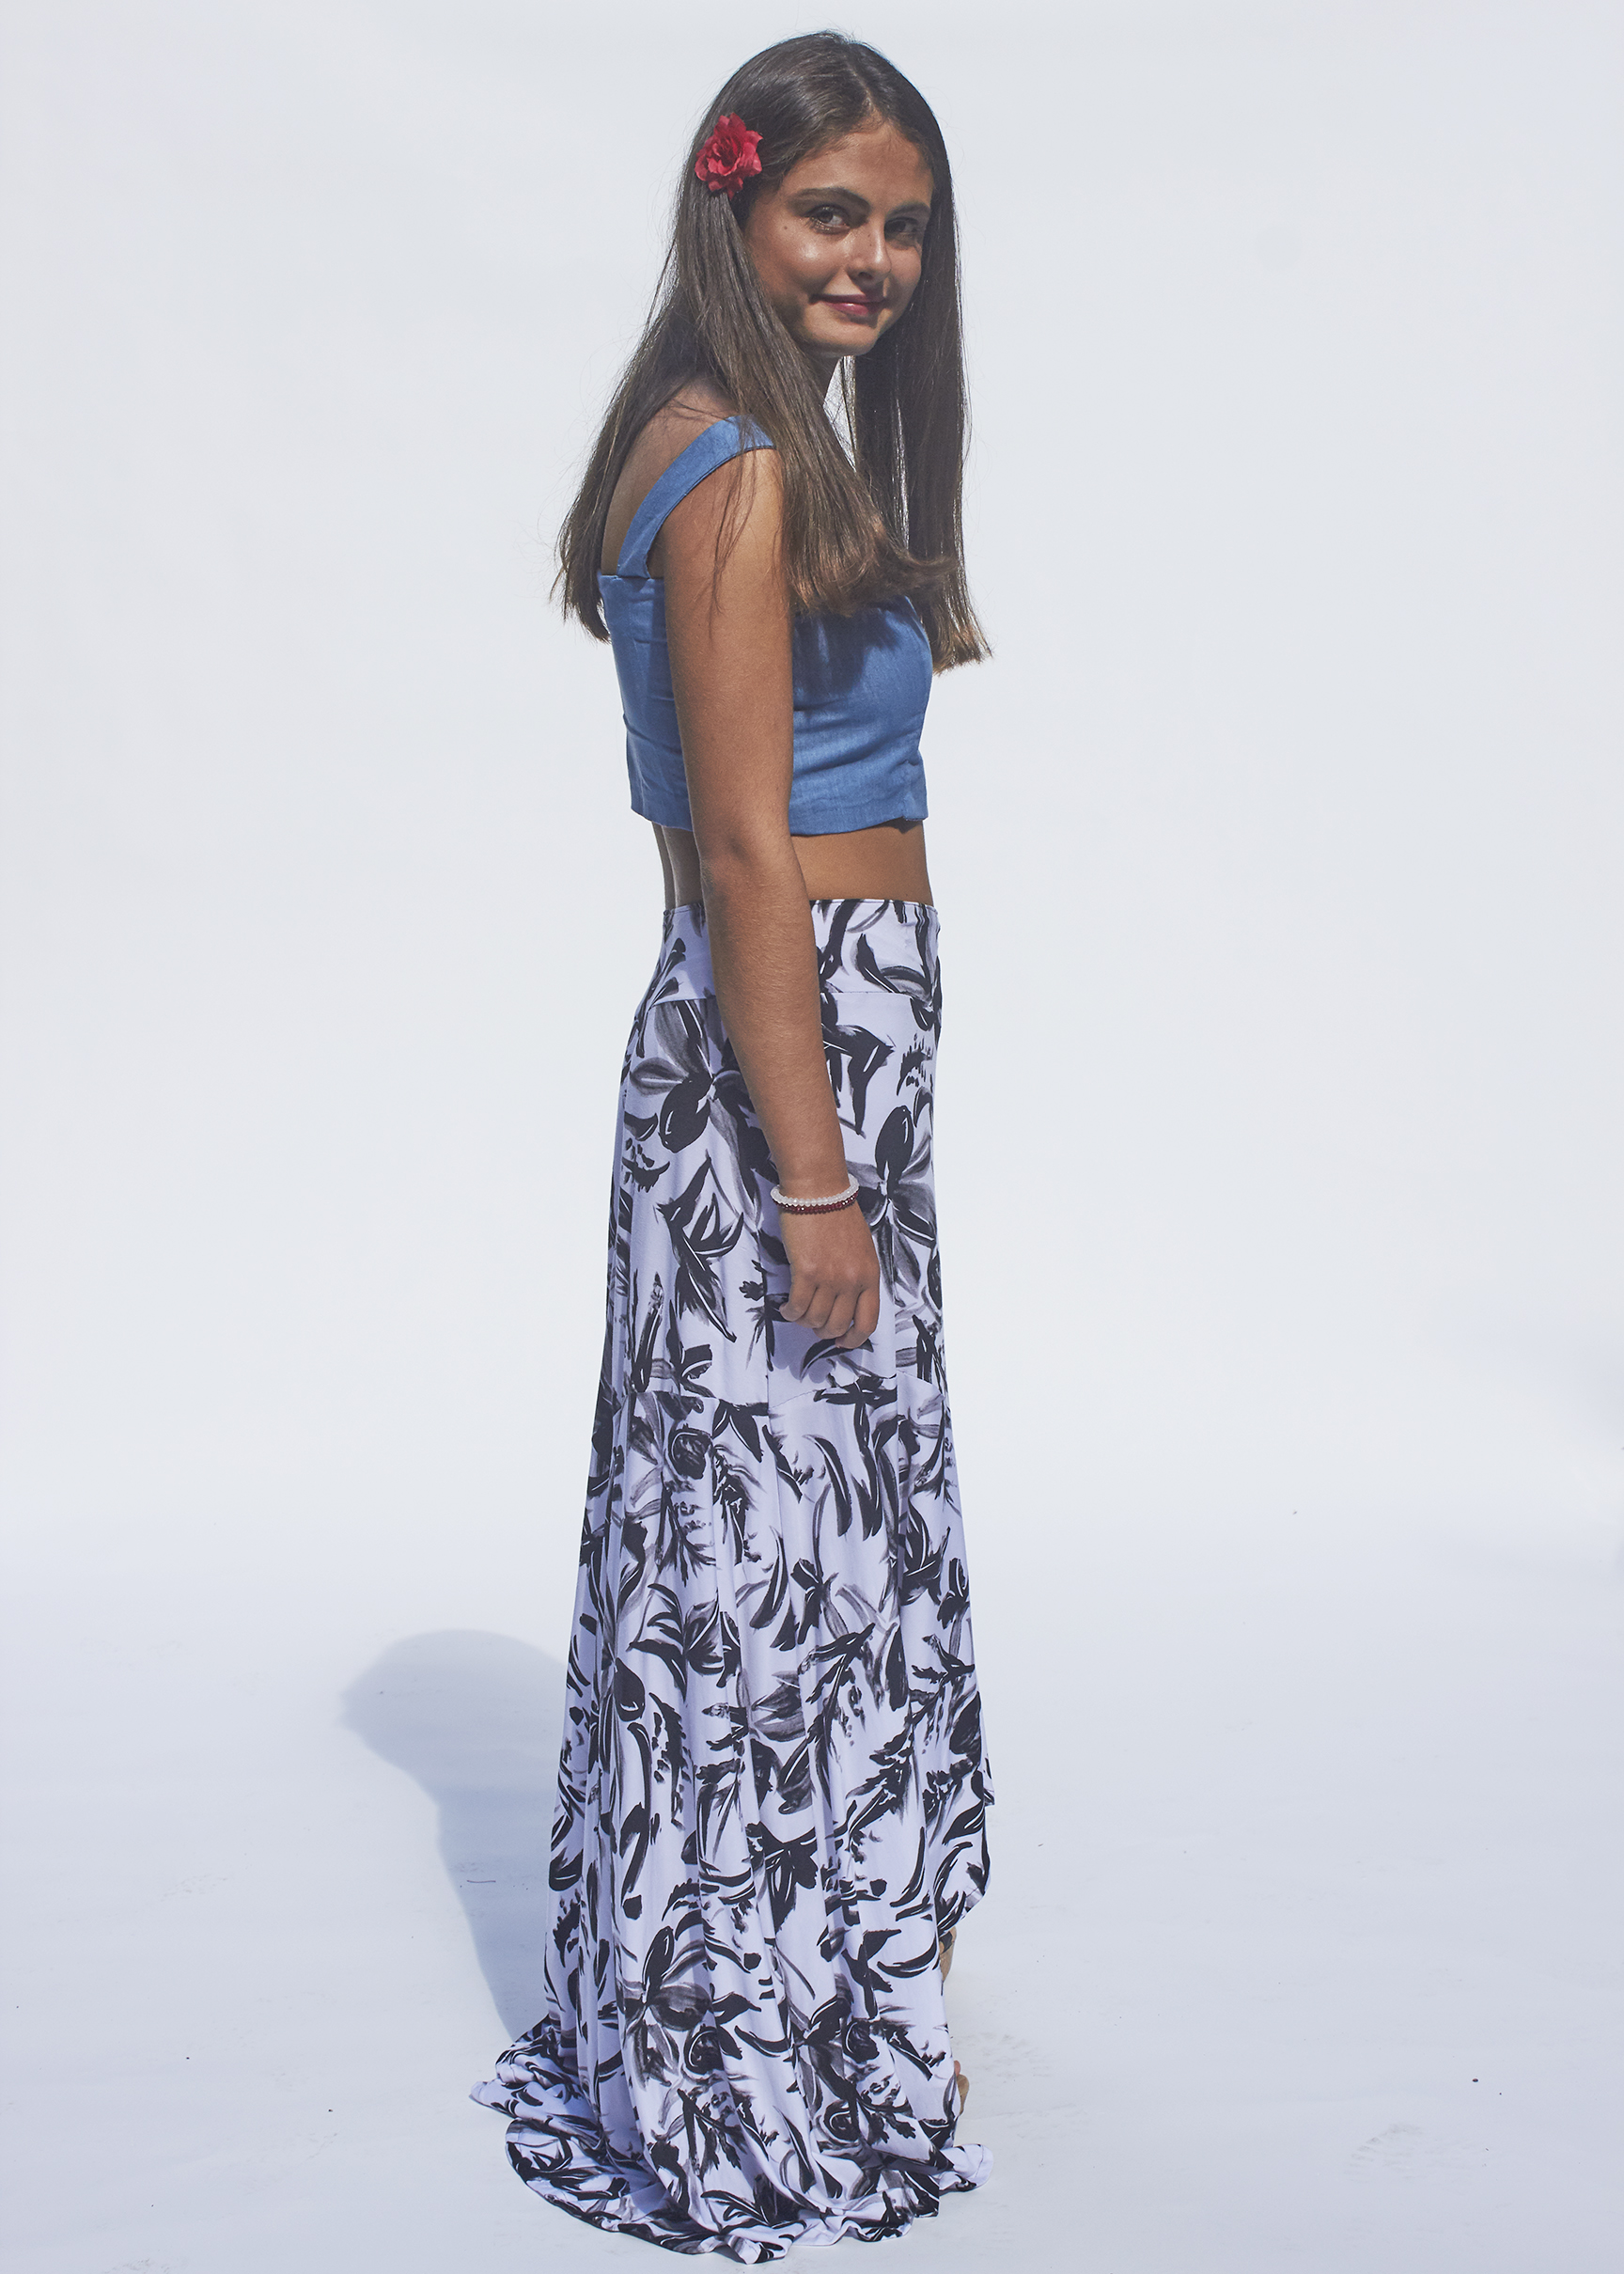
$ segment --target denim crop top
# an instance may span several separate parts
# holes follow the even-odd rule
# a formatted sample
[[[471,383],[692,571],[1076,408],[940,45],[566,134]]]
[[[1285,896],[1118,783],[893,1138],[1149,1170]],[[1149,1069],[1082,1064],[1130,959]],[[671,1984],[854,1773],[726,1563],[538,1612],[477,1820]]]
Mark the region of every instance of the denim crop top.
[[[788,821],[792,835],[830,834],[927,814],[927,801],[919,736],[931,687],[932,659],[924,629],[910,602],[901,600],[867,607],[849,617],[797,617],[793,622],[793,765]],[[667,649],[663,582],[647,572],[648,550],[670,511],[708,475],[743,449],[773,447],[761,431],[728,416],[708,427],[675,458],[643,500],[632,521],[613,575],[600,574],[599,583],[621,691],[632,809],[659,824],[692,828]]]

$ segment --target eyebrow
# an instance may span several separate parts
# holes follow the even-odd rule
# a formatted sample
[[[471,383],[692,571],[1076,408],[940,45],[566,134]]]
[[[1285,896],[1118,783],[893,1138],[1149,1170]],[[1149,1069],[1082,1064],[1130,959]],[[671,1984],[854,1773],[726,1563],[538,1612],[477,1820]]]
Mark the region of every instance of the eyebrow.
[[[863,207],[866,212],[870,210],[870,201],[855,191],[840,185],[832,185],[825,187],[809,187],[794,193],[795,197],[825,198],[839,197]],[[928,215],[931,210],[929,201],[906,200],[888,211],[891,215],[908,212],[916,212]]]

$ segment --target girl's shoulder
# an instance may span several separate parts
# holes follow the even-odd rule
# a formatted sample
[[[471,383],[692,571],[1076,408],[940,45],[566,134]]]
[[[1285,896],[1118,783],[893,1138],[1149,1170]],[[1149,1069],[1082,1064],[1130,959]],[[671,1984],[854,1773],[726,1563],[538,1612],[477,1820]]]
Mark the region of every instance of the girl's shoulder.
[[[632,445],[612,497],[604,528],[601,565],[604,573],[613,573],[627,533],[645,497],[681,453],[712,425],[735,416],[734,407],[710,380],[696,379],[687,384],[649,418]]]

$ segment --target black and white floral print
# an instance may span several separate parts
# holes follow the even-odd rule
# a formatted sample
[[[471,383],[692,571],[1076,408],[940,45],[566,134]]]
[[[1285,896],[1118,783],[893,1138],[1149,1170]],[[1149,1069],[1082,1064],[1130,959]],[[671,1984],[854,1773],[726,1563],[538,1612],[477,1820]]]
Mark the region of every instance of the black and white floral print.
[[[944,1368],[931,1157],[934,1056],[941,1013],[933,908],[849,900],[814,907],[829,1074],[886,1290],[871,1341],[849,1353],[780,1317],[789,1277],[766,1144],[717,1014],[701,908],[670,911],[657,969],[636,1014],[623,1073],[610,1249],[608,1323],[583,1538],[553,1852],[547,2013],[475,2096],[509,2115],[508,2154],[529,2186],[584,2219],[687,2253],[716,2250],[746,2263],[781,2257],[794,2244],[893,2235],[987,2172],[987,2151],[960,2141],[937,1940],[985,1890],[987,1778]]]

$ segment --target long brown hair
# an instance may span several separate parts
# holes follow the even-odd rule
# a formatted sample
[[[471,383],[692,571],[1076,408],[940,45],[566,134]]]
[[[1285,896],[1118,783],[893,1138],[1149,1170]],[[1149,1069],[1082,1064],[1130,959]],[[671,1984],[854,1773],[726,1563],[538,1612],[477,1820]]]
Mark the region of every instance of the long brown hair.
[[[647,422],[695,379],[709,379],[740,417],[760,426],[778,451],[783,498],[782,558],[792,606],[800,613],[841,613],[907,593],[918,608],[939,670],[988,653],[968,593],[962,554],[961,489],[966,424],[957,229],[950,166],[939,125],[920,92],[877,51],[829,31],[779,42],[753,57],[731,77],[710,105],[685,161],[672,240],[648,326],[617,390],[558,541],[564,606],[597,638],[607,638],[598,582],[609,503],[631,449]],[[808,366],[761,289],[742,231],[754,195],[777,184],[803,159],[867,122],[888,121],[918,149],[932,178],[933,196],[918,285],[903,317],[841,370],[851,459],[830,421]],[[693,173],[699,149],[721,114],[735,114],[760,135],[761,174],[734,199],[707,192]]]

